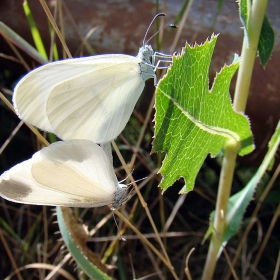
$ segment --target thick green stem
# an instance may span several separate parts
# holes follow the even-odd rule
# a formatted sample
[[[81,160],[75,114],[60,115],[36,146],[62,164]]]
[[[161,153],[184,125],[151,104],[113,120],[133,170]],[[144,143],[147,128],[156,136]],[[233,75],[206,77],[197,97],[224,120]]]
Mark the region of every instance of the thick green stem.
[[[214,221],[213,227],[214,229],[212,236],[204,270],[203,273],[202,279],[212,279],[216,265],[217,260],[219,251],[221,247],[223,236],[224,231],[226,226],[225,221],[226,212],[232,184],[235,165],[236,158],[239,147],[239,144],[233,140],[229,140],[226,144],[224,150],[224,155],[221,172],[218,191]]]
[[[262,26],[268,0],[254,0],[251,11],[249,15],[248,26],[248,43],[244,35],[240,67],[239,67],[238,73],[233,103],[235,109],[240,112],[240,111],[244,112],[246,107],[249,91],[250,84],[256,56],[257,52],[258,44]]]
[[[204,269],[202,279],[204,280],[212,279],[215,269],[225,229],[225,219],[227,206],[230,194],[236,158],[238,151],[238,144],[228,141],[224,148],[225,155],[224,156],[220,178],[219,185],[214,222],[214,232],[213,232]],[[248,25],[248,43],[244,37],[243,43],[240,67],[238,73],[237,81],[234,99],[234,108],[238,111],[244,112],[246,107],[253,69],[256,56],[260,34],[268,0],[254,0],[249,14]]]

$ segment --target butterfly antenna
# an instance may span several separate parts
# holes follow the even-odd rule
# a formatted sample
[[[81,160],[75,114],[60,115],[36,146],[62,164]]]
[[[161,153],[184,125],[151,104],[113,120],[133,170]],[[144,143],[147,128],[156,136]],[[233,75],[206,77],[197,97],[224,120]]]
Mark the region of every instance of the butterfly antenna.
[[[150,30],[151,26],[155,20],[157,18],[161,16],[165,16],[167,14],[163,13],[158,13],[160,14],[155,15],[149,26],[150,27],[148,27],[143,40],[143,46],[145,45],[145,41],[149,30]],[[147,43],[151,38],[146,42]],[[155,35],[154,33],[153,37]],[[157,34],[159,31],[156,33]]]
[[[121,234],[116,220],[113,209],[112,212],[113,216],[117,229],[120,236],[120,240],[125,241],[127,241]]]
[[[135,181],[128,183],[127,186],[129,186],[133,184],[134,183],[147,179],[149,177],[146,177],[139,179]]]
[[[174,24],[171,24],[167,25],[163,27],[160,29],[155,33],[147,40],[145,44],[146,44],[155,36],[161,31],[165,28],[168,27],[174,28],[178,28],[178,26]]]
[[[127,177],[120,181],[119,182],[121,183],[127,180],[132,173],[133,173],[134,169],[134,166],[132,170],[127,176]]]

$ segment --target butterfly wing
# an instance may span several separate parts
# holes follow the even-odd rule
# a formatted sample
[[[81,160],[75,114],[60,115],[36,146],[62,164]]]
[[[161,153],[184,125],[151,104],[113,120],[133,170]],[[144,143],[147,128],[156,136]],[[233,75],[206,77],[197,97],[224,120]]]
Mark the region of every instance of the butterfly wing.
[[[82,199],[75,196],[65,195],[65,193],[58,192],[55,190],[47,189],[42,185],[37,182],[33,177],[31,171],[32,159],[31,159],[18,164],[1,175],[0,180],[0,195],[4,198],[11,201],[21,203],[33,204],[40,205],[70,205],[76,203]]]
[[[88,140],[69,140],[71,141],[58,142],[51,145],[34,154],[31,159],[19,164],[2,174],[0,178],[0,195],[11,201],[31,204],[50,205],[81,207],[93,207],[105,205],[113,202],[115,197],[115,192],[119,190],[119,186],[113,169],[107,156],[99,146]]]
[[[25,76],[17,85],[14,92],[13,100],[15,108],[20,118],[44,130],[57,134],[60,138],[65,140],[74,139],[87,139],[97,143],[107,142],[117,137],[124,128],[143,89],[145,84],[140,72],[140,59],[132,56],[122,55],[102,55],[84,58],[72,59],[51,63],[34,70]]]

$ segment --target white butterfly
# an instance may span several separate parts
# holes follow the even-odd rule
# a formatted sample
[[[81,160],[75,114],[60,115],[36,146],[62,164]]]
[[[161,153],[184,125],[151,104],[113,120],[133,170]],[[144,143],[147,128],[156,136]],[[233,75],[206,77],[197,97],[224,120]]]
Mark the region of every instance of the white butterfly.
[[[63,140],[76,139],[87,139],[97,143],[104,143],[115,139],[125,127],[132,113],[133,109],[143,90],[147,79],[155,78],[155,69],[161,68],[155,62],[156,57],[170,58],[170,56],[154,52],[151,46],[144,44],[145,39],[136,57],[120,54],[99,55],[90,57],[70,59],[51,63],[38,68],[26,75],[15,87],[13,101],[16,112],[21,119],[46,131],[53,132]],[[148,31],[155,18],[165,14],[158,14],[149,25]]]
[[[9,170],[3,173],[0,177],[0,195],[6,199],[15,202],[40,205],[49,205],[73,207],[96,207],[111,204],[112,208],[118,208],[122,203],[128,199],[131,194],[128,190],[127,186],[123,184],[119,184],[109,159],[101,147],[89,140],[80,140],[78,139],[61,142],[57,142],[35,153],[32,158],[16,165]]]

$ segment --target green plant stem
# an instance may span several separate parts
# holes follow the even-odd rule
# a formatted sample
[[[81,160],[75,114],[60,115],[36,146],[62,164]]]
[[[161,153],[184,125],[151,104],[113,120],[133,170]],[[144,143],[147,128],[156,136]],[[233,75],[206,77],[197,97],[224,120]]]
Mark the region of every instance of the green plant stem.
[[[233,104],[235,109],[240,112],[245,112],[248,97],[252,74],[257,53],[260,34],[268,0],[254,0],[252,6],[248,21],[248,43],[244,34],[242,50],[240,67],[239,67],[237,79],[235,91]]]
[[[204,269],[202,279],[204,280],[208,279],[212,279],[216,265],[217,260],[219,251],[221,247],[223,236],[224,231],[226,226],[225,222],[226,212],[232,184],[234,172],[236,158],[239,147],[238,143],[234,140],[228,140],[225,146],[224,151],[224,155],[221,172],[218,191],[214,221],[213,228],[213,232]]]
[[[225,154],[223,160],[218,192],[214,222],[214,232],[213,232],[204,269],[202,278],[203,280],[212,279],[216,265],[225,227],[225,219],[227,206],[231,188],[237,154],[238,152],[237,146],[229,142],[225,146]],[[236,110],[244,112],[246,107],[249,91],[254,64],[257,52],[259,39],[268,0],[254,0],[251,9],[249,16],[247,29],[248,33],[248,45],[244,35],[240,67],[238,73],[233,105]]]

